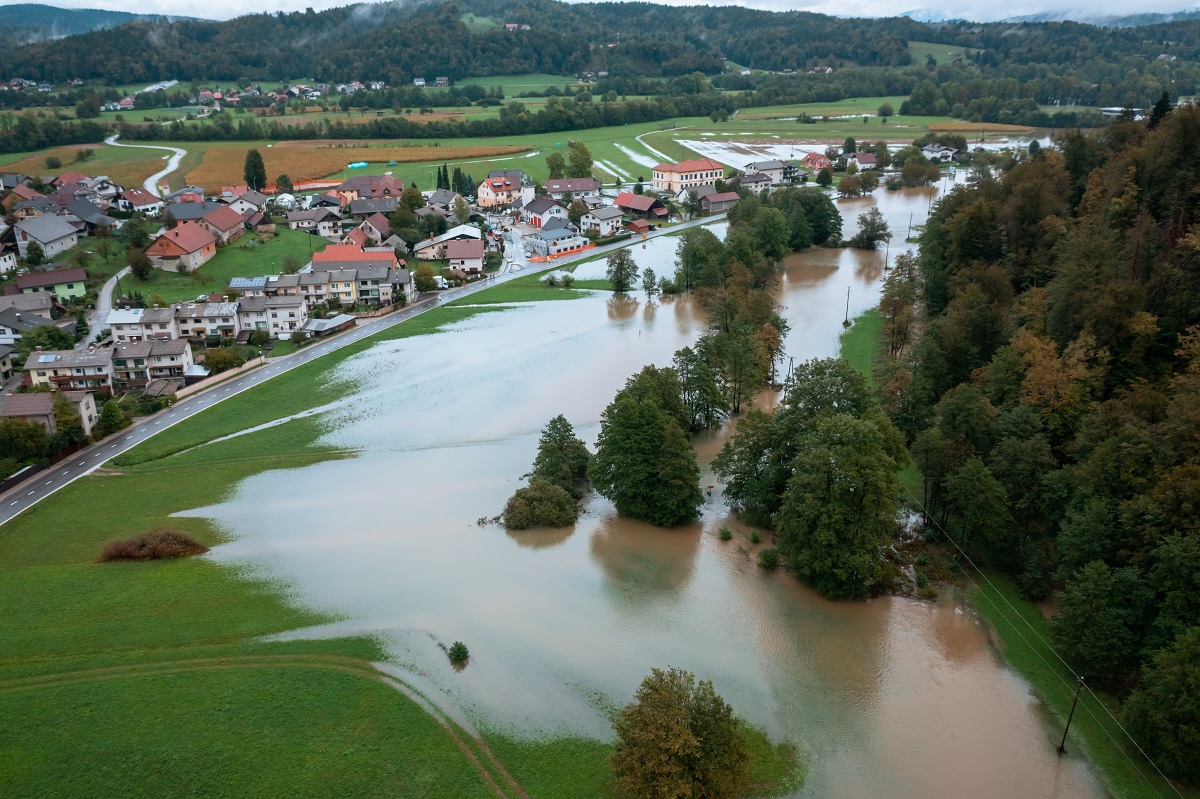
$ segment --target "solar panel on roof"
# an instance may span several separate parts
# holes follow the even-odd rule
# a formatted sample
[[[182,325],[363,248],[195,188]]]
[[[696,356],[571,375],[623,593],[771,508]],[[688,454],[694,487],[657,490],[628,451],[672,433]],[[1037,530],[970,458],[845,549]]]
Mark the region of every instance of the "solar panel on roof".
[[[51,363],[56,360],[56,356],[50,355],[41,355],[38,359],[38,363]]]

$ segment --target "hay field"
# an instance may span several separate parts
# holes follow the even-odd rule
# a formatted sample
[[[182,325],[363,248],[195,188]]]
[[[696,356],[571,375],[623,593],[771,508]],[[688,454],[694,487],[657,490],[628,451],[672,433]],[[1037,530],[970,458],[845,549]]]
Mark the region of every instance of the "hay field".
[[[526,151],[529,147],[516,145],[444,146],[414,146],[410,147],[364,146],[360,141],[353,146],[330,145],[311,142],[282,142],[269,147],[260,144],[256,147],[263,157],[269,182],[281,174],[287,174],[293,182],[318,179],[343,170],[351,163],[365,161],[374,165],[383,165],[393,160],[399,163],[432,162],[440,163],[454,159],[509,155]],[[213,191],[227,185],[243,182],[243,170],[246,153],[251,147],[243,142],[208,146],[201,164],[188,172],[187,181]]]
[[[932,122],[927,125],[930,132],[962,133],[1027,133],[1032,132],[1034,128],[1027,126],[996,123],[950,122]]]
[[[2,171],[47,177],[73,171],[89,175],[108,175],[110,179],[125,187],[139,187],[146,178],[163,168],[165,161],[163,156],[168,154],[159,151],[105,146],[101,144],[86,144],[57,147],[33,153],[5,164]],[[94,154],[92,159],[82,162],[75,162],[77,151],[91,149]],[[50,156],[59,157],[62,167],[51,169],[46,167],[46,159]]]

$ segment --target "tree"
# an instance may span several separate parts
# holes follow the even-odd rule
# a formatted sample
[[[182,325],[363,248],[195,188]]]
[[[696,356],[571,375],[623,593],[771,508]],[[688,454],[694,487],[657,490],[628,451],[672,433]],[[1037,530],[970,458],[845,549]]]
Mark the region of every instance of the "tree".
[[[572,426],[564,416],[560,414],[549,421],[539,438],[538,452],[534,462],[533,477],[544,479],[564,489],[575,499],[582,498],[586,490],[588,477],[587,470],[591,456],[582,440],[576,436]]]
[[[127,249],[126,258],[127,264],[135,278],[141,281],[148,281],[152,275],[154,270],[152,262],[145,252],[145,251],[135,246],[132,246]]]
[[[771,207],[763,207],[755,214],[751,223],[751,229],[764,256],[774,261],[780,261],[791,250],[790,243],[790,230],[787,220],[779,209]]]
[[[126,242],[128,246],[142,248],[146,247],[150,242],[150,233],[146,226],[145,219],[140,214],[136,214],[122,225],[119,235]]]
[[[213,374],[242,366],[245,362],[245,358],[241,350],[232,347],[207,350],[203,365]]]
[[[681,797],[704,797],[708,799],[736,799],[748,791],[748,747],[739,722],[729,705],[715,692],[710,681],[696,682],[692,674],[677,668],[665,670],[655,669],[643,680],[632,703],[623,708],[614,723],[617,737],[612,764],[618,790],[625,796],[640,799],[677,799]]]
[[[417,268],[414,274],[415,289],[419,292],[426,292],[435,290],[437,285],[432,268],[428,263],[422,263]]]
[[[40,244],[36,241],[30,241],[26,250],[25,263],[30,266],[36,266],[45,263],[45,256],[44,251]]]
[[[568,154],[567,177],[572,178],[587,178],[592,176],[593,159],[587,146],[577,141],[570,149]]]
[[[116,399],[109,399],[104,405],[99,415],[99,419],[95,429],[101,438],[114,434],[129,424]]]
[[[1155,759],[1168,774],[1188,780],[1193,784],[1200,784],[1200,758],[1195,757],[1200,748],[1200,671],[1200,626],[1194,626],[1178,636],[1171,647],[1157,651],[1151,663],[1143,667],[1138,687],[1123,706],[1132,736],[1154,753]]]
[[[1150,598],[1148,590],[1135,569],[1128,567],[1113,569],[1101,561],[1093,561],[1078,572],[1064,590],[1055,595],[1060,614],[1051,621],[1054,638],[1077,673],[1087,679],[1110,687],[1122,685],[1135,659],[1141,644],[1141,619]]]
[[[16,344],[17,349],[23,357],[28,358],[29,354],[39,347],[45,350],[60,350],[73,348],[74,338],[68,332],[50,324],[39,324],[23,334]]]
[[[578,516],[578,506],[576,500],[562,487],[544,478],[535,476],[530,481],[529,485],[518,489],[507,502],[502,514],[502,522],[507,529],[520,530],[536,527],[563,527],[574,523]]]
[[[673,526],[694,518],[703,500],[699,486],[699,471],[695,453],[684,430],[688,414],[680,399],[679,381],[673,370],[648,367],[629,381],[603,412],[596,454],[589,464],[589,476],[597,492],[612,501],[621,515],[639,519],[661,526]]]
[[[284,193],[290,193],[294,191],[293,184],[289,176],[285,173],[278,176],[275,183],[276,191]]]
[[[628,292],[633,286],[638,274],[638,268],[628,248],[622,248],[609,255],[607,259],[607,278],[610,282],[614,292],[621,293]]]
[[[686,346],[674,354],[673,366],[679,379],[682,401],[687,409],[691,432],[696,432],[711,427],[728,414],[729,409],[727,397],[722,389],[718,376],[705,354],[714,344],[703,336],[694,349]]]
[[[573,200],[568,207],[568,216],[570,223],[580,228],[580,221],[585,214],[589,212],[590,208],[584,200]]]
[[[1173,108],[1168,91],[1164,89],[1159,99],[1153,107],[1148,122],[1148,129],[1153,130],[1159,126],[1167,117],[1172,112]]]
[[[546,157],[545,162],[549,172],[549,179],[553,180],[562,179],[565,175],[567,166],[565,157],[559,152],[554,152]]]
[[[57,392],[52,403],[52,415],[54,419],[56,431],[52,443],[53,449],[60,451],[68,447],[85,442],[86,438],[83,429],[80,415],[74,403],[69,400],[64,392]]]
[[[847,137],[844,141],[842,149],[842,154],[852,154],[857,152],[857,143],[854,137]]]
[[[889,241],[892,236],[886,220],[878,208],[872,208],[867,212],[858,216],[859,231],[850,239],[850,246],[857,249],[875,250],[880,242]]]
[[[775,520],[779,550],[796,572],[827,598],[864,598],[882,573],[882,549],[895,534],[899,492],[898,465],[887,452],[880,431],[871,423],[841,413],[817,420],[815,427],[800,439],[794,469]]]
[[[267,186],[267,172],[261,154],[257,149],[249,149],[246,155],[244,163],[243,175],[246,185],[255,190],[261,190]]]
[[[45,164],[48,169],[58,169],[62,167],[62,160],[57,156],[50,155],[45,158]]]
[[[284,274],[297,274],[302,267],[299,259],[295,256],[290,254],[284,257],[281,267]]]
[[[833,178],[832,170],[828,167],[824,167],[819,171],[816,178],[816,182],[819,186],[826,187],[832,186]]]
[[[169,230],[177,227],[178,221],[170,209],[164,211],[162,218],[162,223],[165,228]]]
[[[462,196],[456,196],[453,203],[453,212],[457,222],[460,224],[466,224],[470,219],[471,212],[468,204]]]
[[[659,290],[658,277],[652,268],[647,267],[642,274],[642,287],[647,296],[648,300],[653,301]]]
[[[50,452],[50,442],[48,433],[43,425],[20,417],[0,418],[0,459],[10,459],[21,462],[46,457]]]
[[[891,103],[885,102],[879,106],[877,112],[878,116],[885,118],[893,116],[895,112]]]
[[[959,545],[967,551],[977,535],[982,537],[985,543],[1001,558],[1010,557],[1016,553],[1017,548],[1009,538],[1014,533],[1008,507],[1008,500],[1003,487],[978,456],[972,456],[960,469],[948,478],[946,494],[948,502],[957,512],[959,523]]]

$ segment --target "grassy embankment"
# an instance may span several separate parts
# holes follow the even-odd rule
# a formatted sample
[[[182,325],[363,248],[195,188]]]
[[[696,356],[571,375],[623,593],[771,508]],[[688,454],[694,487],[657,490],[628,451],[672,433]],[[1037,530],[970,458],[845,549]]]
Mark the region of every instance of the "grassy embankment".
[[[113,461],[118,469],[78,480],[0,529],[0,589],[11,599],[0,643],[0,714],[14,722],[0,732],[0,778],[19,795],[325,795],[488,796],[488,780],[507,786],[504,770],[487,759],[492,751],[534,797],[612,796],[606,743],[580,740],[517,741],[495,732],[478,742],[451,724],[448,732],[413,702],[382,683],[365,662],[382,657],[374,642],[364,638],[264,643],[259,637],[329,620],[286,603],[286,588],[200,559],[141,564],[97,564],[95,560],[104,542],[159,528],[178,529],[209,545],[223,540],[208,520],[172,514],[227,497],[239,481],[268,469],[289,469],[351,454],[315,447],[321,422],[310,417],[198,447],[214,439],[339,400],[354,388],[334,378],[336,364],[381,341],[434,333],[448,324],[499,308],[438,308],[210,408]],[[752,733],[755,782],[793,785],[801,776],[792,752]],[[530,298],[546,298],[552,290],[534,285],[519,287]]]

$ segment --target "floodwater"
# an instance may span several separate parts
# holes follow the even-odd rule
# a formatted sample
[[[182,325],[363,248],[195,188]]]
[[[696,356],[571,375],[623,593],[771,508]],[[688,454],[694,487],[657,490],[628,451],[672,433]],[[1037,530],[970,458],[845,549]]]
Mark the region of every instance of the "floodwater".
[[[642,295],[619,298],[600,292],[584,300],[534,303],[469,319],[440,334],[380,344],[339,367],[362,388],[327,412],[326,443],[361,449],[360,457],[259,475],[241,483],[232,501],[191,512],[217,520],[234,538],[209,556],[287,581],[297,601],[343,620],[295,637],[371,632],[384,643],[396,665],[480,725],[526,736],[565,734],[609,738],[608,710],[626,702],[651,667],[680,666],[711,680],[742,717],[802,749],[812,768],[800,796],[854,799],[884,795],[898,799],[970,797],[1083,799],[1104,795],[1087,765],[1073,756],[1055,756],[1057,729],[1040,710],[1028,687],[993,651],[984,628],[951,591],[934,603],[888,598],[859,603],[828,603],[784,573],[758,571],[746,535],[712,490],[698,523],[670,531],[618,518],[609,502],[593,496],[574,528],[511,533],[475,520],[497,514],[532,462],[539,430],[550,417],[563,412],[584,439],[594,443],[601,411],[628,377],[649,362],[663,365],[701,333],[704,319],[687,297],[647,303]],[[876,303],[885,254],[816,249],[787,258],[779,297],[791,326],[785,353],[797,360],[835,355],[848,295],[851,317]],[[901,239],[910,210],[923,220],[929,189],[840,203],[851,235],[857,214],[877,201]],[[633,248],[638,263],[669,274],[676,239],[664,237]],[[698,438],[705,486],[717,484],[707,466],[729,429]],[[437,645],[467,642],[471,664],[456,674]],[[732,542],[717,539],[722,525],[738,531]]]

